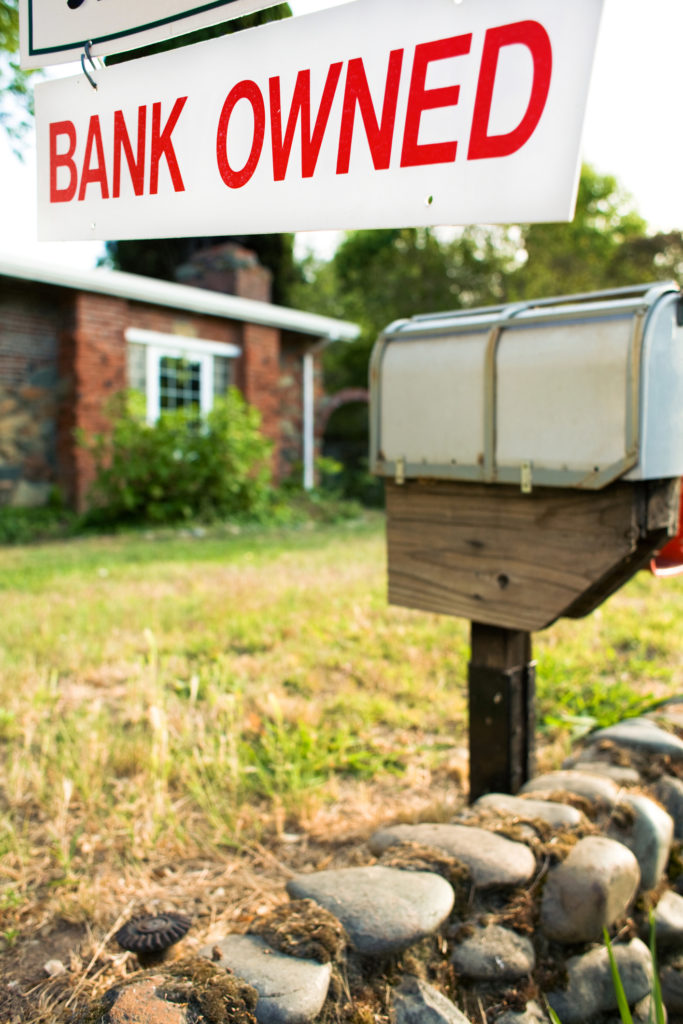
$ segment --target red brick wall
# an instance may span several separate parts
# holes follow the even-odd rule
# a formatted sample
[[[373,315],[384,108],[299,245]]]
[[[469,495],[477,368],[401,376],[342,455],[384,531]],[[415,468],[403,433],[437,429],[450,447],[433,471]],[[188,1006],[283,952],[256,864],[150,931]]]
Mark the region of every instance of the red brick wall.
[[[127,301],[118,298],[80,291],[75,298],[75,312],[73,328],[72,394],[74,426],[83,432],[88,439],[108,428],[107,404],[111,397],[126,387],[126,357],[124,332],[130,321]],[[88,491],[94,476],[93,462],[88,452],[72,440],[73,461],[73,474],[70,484],[70,495],[79,509],[85,506]]]
[[[283,350],[279,329],[177,311],[95,293],[72,291],[5,279],[0,281],[0,504],[20,479],[59,484],[66,500],[83,509],[94,474],[92,457],[75,441],[74,432],[80,430],[88,439],[108,428],[107,401],[127,385],[126,327],[137,327],[163,333],[198,337],[240,345],[243,354],[233,362],[233,379],[249,403],[260,409],[263,431],[275,444],[273,468],[277,477],[285,476],[302,457],[302,356],[306,347],[300,336],[288,335]],[[11,430],[26,443],[21,455],[2,442]],[[21,398],[21,418],[12,427],[15,396]],[[316,373],[316,399],[323,393],[319,367]]]
[[[219,318],[188,313],[167,308],[136,303],[127,303],[128,315],[127,326],[169,334],[175,334],[240,345],[241,341],[241,324]]]
[[[275,443],[273,458],[273,468],[276,475],[279,463],[280,431],[280,424],[278,390],[280,333],[277,329],[258,325],[244,323],[242,327],[242,342],[243,352],[240,362],[238,384],[248,402],[258,408],[262,417],[261,429],[263,433]]]

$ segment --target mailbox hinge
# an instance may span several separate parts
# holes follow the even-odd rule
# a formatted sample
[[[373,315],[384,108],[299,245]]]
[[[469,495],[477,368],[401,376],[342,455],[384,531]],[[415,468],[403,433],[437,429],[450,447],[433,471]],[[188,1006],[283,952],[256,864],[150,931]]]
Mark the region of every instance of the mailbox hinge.
[[[395,482],[397,485],[401,485],[405,483],[405,460],[402,456],[396,459],[395,466]]]
[[[521,489],[522,493],[528,494],[532,492],[532,464],[530,461],[526,461],[521,464]]]

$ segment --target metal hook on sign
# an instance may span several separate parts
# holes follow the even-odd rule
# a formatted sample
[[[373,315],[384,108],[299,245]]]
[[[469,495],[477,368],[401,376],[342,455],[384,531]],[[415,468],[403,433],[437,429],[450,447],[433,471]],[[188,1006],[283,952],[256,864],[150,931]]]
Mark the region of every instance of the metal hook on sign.
[[[98,69],[94,62],[91,52],[91,41],[85,42],[84,52],[81,56],[81,64],[83,73],[93,88],[93,89],[97,90],[98,86],[95,80],[88,71],[85,66],[85,58],[87,57],[94,71]]]

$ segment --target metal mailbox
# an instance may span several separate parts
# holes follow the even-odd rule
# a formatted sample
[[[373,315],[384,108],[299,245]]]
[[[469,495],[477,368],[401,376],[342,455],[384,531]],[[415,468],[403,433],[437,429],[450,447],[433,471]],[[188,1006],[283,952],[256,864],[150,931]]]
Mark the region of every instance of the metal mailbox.
[[[472,310],[418,316],[392,324],[376,342],[371,360],[370,461],[373,472],[386,478],[389,599],[393,603],[460,616],[499,627],[526,630],[542,629],[560,616],[577,617],[588,613],[653,557],[677,531],[683,458],[683,297],[676,283],[663,283]]]
[[[616,479],[643,480],[683,476],[683,299],[676,283],[667,283],[451,313],[418,316],[392,324],[375,344],[371,365],[371,466],[375,473],[398,480],[422,478],[516,484],[526,491],[537,486],[601,489]]]
[[[593,610],[660,551],[652,566],[659,572],[673,572],[679,546],[670,542],[678,526],[683,460],[683,298],[676,284],[666,283],[480,309],[418,316],[392,324],[376,342],[371,361],[370,456],[372,471],[386,478],[388,595],[393,604],[465,617],[472,621],[469,671],[470,800],[492,790],[515,792],[533,772],[535,667],[531,657],[531,631],[547,627],[560,616],[579,617]]]

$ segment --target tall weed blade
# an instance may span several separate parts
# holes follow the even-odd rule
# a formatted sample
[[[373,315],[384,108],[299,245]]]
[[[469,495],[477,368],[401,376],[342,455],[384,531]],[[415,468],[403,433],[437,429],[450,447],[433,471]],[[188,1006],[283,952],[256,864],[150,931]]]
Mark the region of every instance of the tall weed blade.
[[[630,1011],[616,961],[614,955],[610,939],[606,929],[602,929],[609,959],[613,982],[619,1011],[623,1024],[633,1024],[633,1020]]]
[[[652,997],[650,1005],[649,1020],[649,1024],[665,1024],[665,1015],[663,1003],[656,950],[654,913],[651,908],[649,913],[650,933],[649,945],[653,968],[653,980]]]

